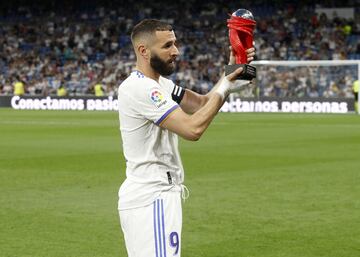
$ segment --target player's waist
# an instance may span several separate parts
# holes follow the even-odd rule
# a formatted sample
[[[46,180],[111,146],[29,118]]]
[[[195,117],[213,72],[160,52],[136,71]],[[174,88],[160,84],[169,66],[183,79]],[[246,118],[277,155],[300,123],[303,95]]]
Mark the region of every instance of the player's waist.
[[[169,185],[178,185],[183,183],[183,173],[181,169],[171,170],[170,169],[166,170],[161,169],[155,170],[142,170],[136,169],[138,170],[134,170],[127,168],[126,173],[126,177],[131,181],[137,183],[143,184],[147,184],[152,183],[150,184]]]

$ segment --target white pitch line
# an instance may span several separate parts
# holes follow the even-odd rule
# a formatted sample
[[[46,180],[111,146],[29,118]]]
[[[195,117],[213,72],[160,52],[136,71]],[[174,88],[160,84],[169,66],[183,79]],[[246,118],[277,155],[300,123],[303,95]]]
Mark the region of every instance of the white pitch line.
[[[7,124],[24,125],[82,125],[82,123],[78,122],[68,122],[50,121],[2,121],[4,120],[0,121],[0,124]]]

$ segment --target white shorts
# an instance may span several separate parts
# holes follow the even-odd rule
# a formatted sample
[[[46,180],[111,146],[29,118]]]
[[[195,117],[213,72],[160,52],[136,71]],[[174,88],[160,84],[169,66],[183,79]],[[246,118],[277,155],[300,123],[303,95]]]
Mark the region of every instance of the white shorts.
[[[121,225],[123,232],[128,255],[128,257],[171,257],[173,256],[180,257],[181,247],[182,212],[181,201],[181,192],[169,191],[163,193],[155,200],[153,204],[143,207],[132,209],[119,211]]]

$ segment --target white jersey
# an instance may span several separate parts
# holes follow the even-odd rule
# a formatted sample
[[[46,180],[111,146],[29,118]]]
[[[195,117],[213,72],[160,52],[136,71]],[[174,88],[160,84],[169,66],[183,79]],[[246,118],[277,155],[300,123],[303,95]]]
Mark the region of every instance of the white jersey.
[[[158,126],[172,111],[179,107],[177,103],[172,100],[171,94],[175,86],[171,80],[161,77],[158,82],[145,76],[140,71],[133,71],[129,77],[119,86],[118,92],[119,112],[120,128],[123,145],[123,150],[126,161],[126,179],[119,189],[119,210],[123,210],[145,206],[151,204],[159,196],[161,192],[174,188],[179,191],[184,178],[184,173],[178,149],[178,139],[177,135],[169,131]]]

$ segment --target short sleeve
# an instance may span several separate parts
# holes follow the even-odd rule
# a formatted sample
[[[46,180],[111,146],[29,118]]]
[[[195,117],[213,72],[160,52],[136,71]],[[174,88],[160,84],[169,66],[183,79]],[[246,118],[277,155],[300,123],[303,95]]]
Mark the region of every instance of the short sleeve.
[[[170,94],[172,93],[175,87],[175,85],[173,81],[169,79],[163,78],[165,77],[160,76],[160,83],[165,90]]]
[[[136,111],[142,116],[158,125],[173,111],[179,107],[177,103],[172,99],[170,94],[158,84],[155,81],[147,80],[135,94],[135,101],[136,99],[135,107]]]
[[[185,88],[183,88],[179,86],[174,84],[171,80],[160,77],[161,85],[165,86],[164,87],[171,95],[172,101],[173,99],[176,103],[180,104],[180,103],[183,98],[185,94]]]

